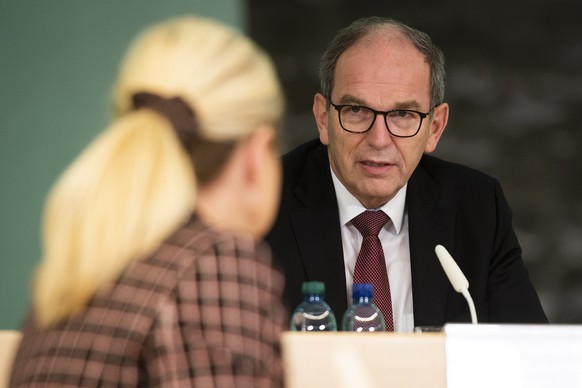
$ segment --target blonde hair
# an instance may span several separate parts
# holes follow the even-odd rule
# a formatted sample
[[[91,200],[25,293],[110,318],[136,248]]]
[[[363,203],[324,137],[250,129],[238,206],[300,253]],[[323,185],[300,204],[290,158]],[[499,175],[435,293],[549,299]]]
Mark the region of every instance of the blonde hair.
[[[149,109],[134,109],[132,99],[136,93],[146,92],[169,98],[180,97],[191,107],[195,114],[202,143],[232,143],[250,134],[263,124],[276,125],[281,117],[283,109],[282,93],[273,65],[266,54],[241,33],[212,20],[191,16],[163,22],[143,32],[130,48],[124,61],[113,94],[116,119],[67,169],[55,184],[46,201],[43,222],[43,257],[34,277],[33,302],[39,324],[49,326],[80,311],[105,284],[115,279],[132,261],[148,255],[173,231],[190,216],[194,206],[196,189],[195,155],[193,150],[185,149],[167,118]]]

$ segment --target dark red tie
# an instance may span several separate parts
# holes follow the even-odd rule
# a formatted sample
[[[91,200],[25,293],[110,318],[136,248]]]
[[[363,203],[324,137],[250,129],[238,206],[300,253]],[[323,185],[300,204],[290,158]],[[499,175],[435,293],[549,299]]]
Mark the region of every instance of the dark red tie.
[[[387,273],[384,254],[381,242],[378,237],[378,233],[390,218],[382,211],[365,211],[350,221],[356,227],[363,237],[362,245],[359,253],[357,259],[354,272],[354,283],[369,283],[373,284],[374,294],[373,301],[384,315],[387,331],[394,331],[393,316],[390,288]]]

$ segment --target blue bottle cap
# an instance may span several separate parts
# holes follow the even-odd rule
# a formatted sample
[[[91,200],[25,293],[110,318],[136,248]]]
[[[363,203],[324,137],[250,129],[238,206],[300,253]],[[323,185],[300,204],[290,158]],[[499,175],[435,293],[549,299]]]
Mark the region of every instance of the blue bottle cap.
[[[354,283],[352,287],[352,297],[355,298],[359,298],[363,297],[372,298],[373,296],[373,285],[369,283]]]

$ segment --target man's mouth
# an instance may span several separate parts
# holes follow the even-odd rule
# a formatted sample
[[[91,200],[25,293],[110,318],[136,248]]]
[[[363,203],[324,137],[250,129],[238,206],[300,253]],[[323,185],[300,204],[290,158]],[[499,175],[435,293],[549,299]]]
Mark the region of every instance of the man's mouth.
[[[373,167],[384,167],[390,165],[389,163],[380,162],[368,161],[363,161],[362,163],[365,165]]]

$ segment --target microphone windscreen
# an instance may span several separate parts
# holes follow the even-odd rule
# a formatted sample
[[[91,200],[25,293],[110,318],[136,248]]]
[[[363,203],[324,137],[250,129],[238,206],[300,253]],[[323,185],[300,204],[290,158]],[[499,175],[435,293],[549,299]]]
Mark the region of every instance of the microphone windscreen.
[[[447,250],[441,245],[436,245],[435,250],[436,254],[450,282],[455,290],[460,293],[464,290],[467,290],[469,286],[469,282],[468,281],[457,264]]]

